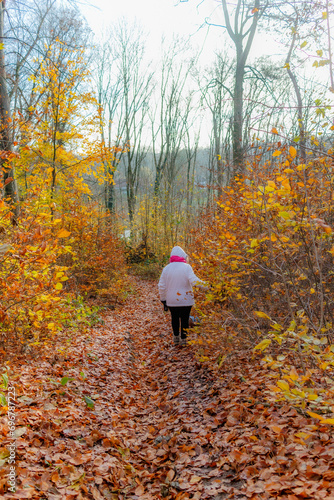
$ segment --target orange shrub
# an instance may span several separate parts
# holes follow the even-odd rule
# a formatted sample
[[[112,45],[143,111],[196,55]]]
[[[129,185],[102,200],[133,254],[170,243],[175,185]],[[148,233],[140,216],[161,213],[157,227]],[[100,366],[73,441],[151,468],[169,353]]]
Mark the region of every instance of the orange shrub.
[[[306,373],[307,369],[333,370],[334,364],[333,333],[333,316],[334,310],[332,298],[334,293],[333,270],[333,233],[331,225],[333,221],[333,166],[329,159],[310,160],[308,164],[295,163],[295,149],[291,147],[289,152],[276,170],[253,170],[247,179],[241,179],[225,189],[217,202],[215,209],[204,214],[200,229],[196,233],[194,257],[201,276],[205,276],[213,285],[213,289],[202,303],[202,309],[210,318],[212,335],[225,353],[232,352],[240,347],[268,352],[267,360],[270,365],[276,367],[292,364],[300,368]],[[299,399],[308,397],[305,392],[303,396],[291,396]]]

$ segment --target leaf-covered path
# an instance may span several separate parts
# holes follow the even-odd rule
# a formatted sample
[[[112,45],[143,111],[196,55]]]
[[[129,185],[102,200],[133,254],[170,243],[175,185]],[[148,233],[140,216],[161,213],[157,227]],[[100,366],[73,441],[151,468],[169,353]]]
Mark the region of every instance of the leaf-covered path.
[[[30,361],[20,367],[11,366],[11,382],[16,388],[16,459],[17,493],[6,493],[6,463],[0,473],[0,498],[65,499],[225,499],[334,499],[334,443],[328,427],[314,426],[314,421],[285,404],[269,403],[262,398],[266,389],[264,369],[242,356],[234,368],[226,372],[210,371],[196,360],[193,347],[177,348],[172,346],[169,318],[163,311],[157,296],[156,283],[138,281],[135,295],[130,296],[127,303],[106,316],[104,325],[91,331],[91,335],[77,335],[62,353],[55,348],[46,350],[44,358]],[[6,417],[3,411],[0,422],[0,459],[4,461],[9,440]]]

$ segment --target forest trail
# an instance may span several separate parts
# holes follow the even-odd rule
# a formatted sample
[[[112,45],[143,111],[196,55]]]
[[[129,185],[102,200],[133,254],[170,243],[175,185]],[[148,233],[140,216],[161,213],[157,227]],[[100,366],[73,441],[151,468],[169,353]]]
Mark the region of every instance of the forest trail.
[[[165,314],[158,298],[156,282],[136,280],[136,292],[129,296],[126,303],[106,315],[104,324],[87,334],[76,335],[63,353],[50,348],[43,358],[23,365],[11,379],[17,388],[16,411],[16,469],[18,490],[14,493],[4,493],[0,498],[65,499],[148,499],[270,499],[334,499],[334,444],[324,429],[317,431],[311,421],[286,404],[272,405],[263,402],[264,387],[257,364],[243,358],[229,373],[211,371],[196,360],[193,347],[173,347],[169,314]],[[6,421],[1,415],[0,437],[6,434]],[[4,473],[0,478],[0,493],[4,490],[6,479]],[[0,456],[6,445],[5,437],[0,444]]]

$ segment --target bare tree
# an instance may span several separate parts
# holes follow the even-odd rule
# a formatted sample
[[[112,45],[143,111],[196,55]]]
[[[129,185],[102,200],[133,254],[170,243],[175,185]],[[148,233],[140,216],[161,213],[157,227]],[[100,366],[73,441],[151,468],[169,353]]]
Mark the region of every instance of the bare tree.
[[[222,4],[226,28],[229,35],[235,46],[236,54],[236,63],[233,96],[234,109],[233,114],[233,157],[235,173],[243,173],[244,169],[243,127],[244,113],[243,106],[245,67],[247,61],[257,28],[259,19],[264,11],[264,5],[260,5],[260,0],[255,0],[251,3],[247,0],[237,0],[233,15],[229,10],[227,0],[222,0]],[[232,23],[232,17],[234,18]]]
[[[153,74],[149,69],[150,64],[145,58],[146,45],[144,32],[140,26],[135,23],[131,26],[123,19],[112,29],[101,54],[107,54],[107,68],[104,61],[100,56],[98,91],[103,117],[102,135],[107,133],[108,146],[112,145],[112,141],[118,152],[115,157],[113,171],[120,162],[124,166],[127,192],[127,201],[130,225],[132,225],[135,209],[141,169],[148,150],[148,146],[144,136],[145,127],[148,121],[148,114],[149,104],[153,88],[152,84]],[[108,197],[109,209],[114,206],[114,201]],[[103,129],[107,123],[107,132]],[[109,188],[109,195],[114,192]]]
[[[322,12],[325,7],[321,2],[301,2],[298,0],[291,0],[280,4],[272,3],[270,17],[272,22],[279,23],[284,34],[291,34],[288,38],[287,53],[285,61],[285,67],[294,90],[295,98],[297,102],[297,130],[294,134],[298,140],[301,161],[306,162],[306,145],[305,110],[305,106],[303,102],[303,93],[300,85],[298,81],[297,70],[296,66],[301,66],[308,59],[308,55],[302,54],[302,60],[298,51],[300,43],[304,37],[312,40],[312,39],[318,32],[322,16]]]
[[[99,107],[101,141],[109,149],[114,146],[114,155],[111,164],[109,162],[105,163],[106,179],[104,190],[105,206],[110,213],[114,213],[116,208],[114,175],[119,162],[119,155],[116,151],[120,149],[121,137],[121,130],[117,133],[113,134],[113,122],[121,105],[122,95],[122,82],[121,75],[117,67],[117,61],[112,33],[112,30],[105,39],[97,48],[95,55],[96,62],[93,73],[97,89],[97,96]],[[121,127],[122,120],[119,116],[119,127]]]
[[[155,171],[154,193],[156,197],[159,194],[163,175],[165,175],[170,186],[177,172],[176,167],[176,160],[182,144],[182,138],[189,126],[188,120],[192,106],[192,100],[189,96],[189,91],[187,88],[191,71],[195,63],[195,58],[186,58],[185,41],[175,39],[168,48],[163,47],[163,53],[161,65],[160,84],[160,93],[157,97],[158,100],[151,117],[152,133],[152,143]]]
[[[221,188],[228,183],[233,172],[230,159],[231,141],[231,136],[230,132],[233,127],[233,115],[231,105],[233,101],[233,93],[230,89],[233,84],[230,74],[233,73],[234,61],[230,62],[228,56],[222,53],[218,53],[212,67],[206,69],[200,83],[203,104],[210,112],[212,121],[211,140],[212,146],[211,151],[212,155],[210,159],[211,167],[211,184],[216,183],[218,188]]]

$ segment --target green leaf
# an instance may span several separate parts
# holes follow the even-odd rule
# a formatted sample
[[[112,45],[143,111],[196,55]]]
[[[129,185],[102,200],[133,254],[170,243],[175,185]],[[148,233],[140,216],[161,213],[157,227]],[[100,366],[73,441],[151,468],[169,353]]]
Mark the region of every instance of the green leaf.
[[[94,402],[90,397],[86,396],[84,396],[84,399],[88,408],[94,409]]]
[[[60,382],[62,386],[64,386],[70,381],[74,380],[74,378],[70,378],[65,376],[65,377],[62,378]]]
[[[3,384],[5,388],[6,389],[7,389],[9,381],[8,376],[8,375],[6,372],[2,374]]]
[[[1,406],[7,406],[7,402],[6,398],[4,394],[0,393],[0,402]]]

